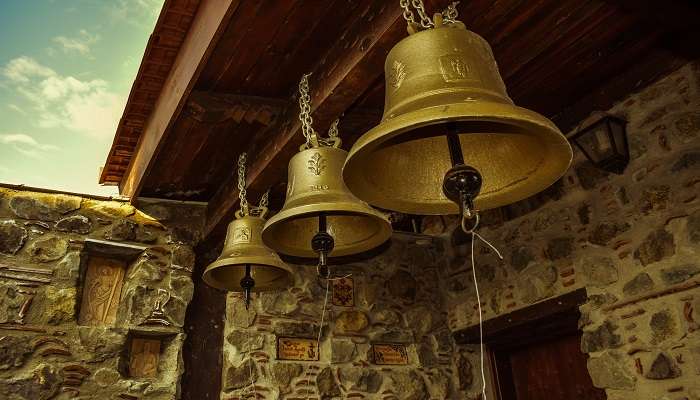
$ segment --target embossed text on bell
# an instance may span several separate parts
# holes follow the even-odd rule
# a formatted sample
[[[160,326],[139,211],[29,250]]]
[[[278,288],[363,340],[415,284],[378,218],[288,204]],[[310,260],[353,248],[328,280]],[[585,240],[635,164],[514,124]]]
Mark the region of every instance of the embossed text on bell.
[[[474,199],[476,209],[489,209],[517,201],[543,190],[559,178],[568,168],[572,155],[570,145],[554,124],[538,113],[516,106],[508,96],[489,44],[477,34],[468,30],[458,20],[446,24],[441,19],[430,28],[412,34],[398,43],[389,53],[385,63],[386,86],[384,114],[381,123],[363,135],[352,148],[344,167],[343,176],[350,190],[361,199],[381,208],[416,214],[457,214],[460,209],[443,189],[441,181],[446,172],[457,165],[466,165],[478,173],[483,184]],[[448,127],[456,139],[449,146]],[[471,176],[457,175],[459,179],[477,179]],[[454,156],[460,154],[462,164],[457,164]]]

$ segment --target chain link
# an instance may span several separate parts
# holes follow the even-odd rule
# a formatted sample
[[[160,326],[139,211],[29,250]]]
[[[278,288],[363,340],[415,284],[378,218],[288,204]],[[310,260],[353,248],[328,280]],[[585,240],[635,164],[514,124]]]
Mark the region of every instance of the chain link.
[[[422,0],[412,0],[412,5],[416,10],[421,20],[420,24],[422,28],[427,29],[434,27],[434,24],[430,17],[427,14],[425,10],[424,5]]]
[[[410,24],[416,23],[415,22],[415,18],[413,13],[409,6],[409,0],[399,0],[400,7],[403,8],[403,16],[406,21]]]
[[[244,153],[240,154],[238,160],[238,186],[241,211],[243,215],[248,215],[249,211],[249,208],[246,196],[246,169],[247,155],[244,151]]]
[[[339,135],[339,131],[338,127],[339,123],[339,118],[333,122],[329,128],[328,133],[329,138],[333,139],[338,137]]]
[[[443,9],[442,14],[445,23],[456,23],[457,21],[458,16],[457,5],[461,2],[457,1],[453,1],[444,11]]]
[[[262,195],[257,208],[259,209],[266,208],[268,208],[267,207],[269,203],[269,195],[270,189],[268,188],[266,192]]]
[[[311,102],[309,92],[309,86],[308,77],[312,74],[308,73],[303,75],[299,84],[299,100],[300,112],[299,116],[302,126],[302,132],[306,140],[306,144],[309,148],[314,146],[314,138],[316,134],[313,128],[313,120],[310,114],[311,112]]]
[[[410,25],[413,24],[419,25],[421,28],[426,29],[434,28],[435,24],[431,18],[427,14],[422,0],[411,0],[409,5],[409,0],[399,0],[400,7],[403,9],[403,17]],[[458,12],[456,8],[460,1],[453,1],[446,9],[441,12],[445,23],[457,23]],[[411,9],[412,6],[415,9],[420,19],[420,25],[416,22],[414,13]]]

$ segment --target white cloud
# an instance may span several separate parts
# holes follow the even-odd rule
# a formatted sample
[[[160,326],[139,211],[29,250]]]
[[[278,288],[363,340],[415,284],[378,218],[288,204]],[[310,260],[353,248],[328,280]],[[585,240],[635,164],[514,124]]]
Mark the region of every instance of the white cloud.
[[[10,103],[6,105],[8,106],[7,107],[17,112],[25,115],[27,114],[22,108],[15,104],[11,103]]]
[[[37,77],[44,78],[55,75],[55,72],[49,68],[41,65],[31,58],[22,56],[14,59],[9,62],[3,70],[3,75],[12,81],[23,83],[29,82],[31,77]]]
[[[45,152],[59,150],[59,147],[54,145],[41,143],[29,135],[18,133],[14,133],[12,134],[0,134],[0,143],[10,145],[18,152],[26,156],[34,158],[40,158]]]
[[[111,3],[108,9],[109,13],[114,20],[124,20],[130,23],[139,24],[144,21],[135,21],[134,18],[146,18],[150,21],[158,16],[163,6],[164,0],[118,0]]]
[[[36,112],[38,126],[45,128],[51,128],[62,127],[94,137],[108,137],[114,134],[125,103],[126,97],[117,95],[109,90],[105,81],[100,79],[83,80],[70,76],[62,76],[52,69],[42,65],[30,57],[20,57],[10,61],[2,70],[2,74],[19,94],[27,99]]]
[[[93,35],[84,30],[80,30],[78,37],[55,36],[52,41],[60,45],[65,53],[77,52],[85,56],[90,56],[91,48],[90,46],[95,43],[100,39],[99,35]]]

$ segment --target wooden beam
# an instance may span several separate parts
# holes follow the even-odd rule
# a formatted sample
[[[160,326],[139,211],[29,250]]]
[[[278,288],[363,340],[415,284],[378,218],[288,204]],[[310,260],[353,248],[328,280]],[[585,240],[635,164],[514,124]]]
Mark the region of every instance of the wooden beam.
[[[267,126],[274,125],[284,110],[290,107],[290,102],[286,100],[252,96],[200,91],[193,91],[189,96],[186,108],[186,112],[198,122],[216,124],[231,119],[238,123],[245,122],[249,124],[258,123]]]
[[[395,41],[394,39],[401,31],[405,31],[405,23],[402,18],[401,8],[394,4],[382,2],[373,2],[356,23],[352,24],[343,36],[321,59],[311,73],[312,110],[317,130],[321,130],[348,108],[360,97],[383,71],[384,57]],[[302,141],[300,124],[295,107],[291,107],[286,120],[281,124],[278,135],[263,139],[255,137],[249,150],[249,159],[253,160],[248,170],[249,193],[258,193],[284,176],[289,158],[297,151]],[[238,191],[234,179],[229,179],[221,187],[209,202],[207,221],[204,236],[208,237],[215,231],[221,232],[232,214],[238,202]]]
[[[182,45],[153,110],[144,128],[127,171],[120,183],[120,193],[133,199],[137,197],[146,176],[168,132],[175,121],[185,103],[186,99],[220,36],[226,27],[231,16],[238,6],[240,0],[203,0],[199,6],[196,16]]]
[[[485,321],[483,325],[484,343],[497,347],[505,347],[515,345],[531,339],[542,338],[553,325],[548,324],[565,324],[571,329],[576,330],[579,313],[578,307],[587,301],[587,293],[585,288],[581,288],[574,291],[555,298],[546,300],[495,318]],[[476,325],[457,331],[453,334],[455,341],[459,344],[470,344],[479,343],[480,336],[479,331],[480,326]]]

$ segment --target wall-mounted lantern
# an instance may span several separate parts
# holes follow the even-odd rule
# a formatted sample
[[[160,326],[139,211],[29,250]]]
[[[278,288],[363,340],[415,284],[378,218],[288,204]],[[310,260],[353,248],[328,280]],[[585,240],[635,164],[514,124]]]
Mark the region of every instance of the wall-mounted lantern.
[[[630,159],[626,128],[627,121],[616,116],[606,113],[598,113],[592,117],[591,122],[585,123],[581,128],[576,130],[568,136],[570,142],[574,143],[595,166],[606,171],[617,174],[622,174]]]

